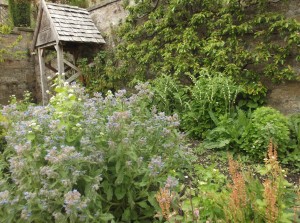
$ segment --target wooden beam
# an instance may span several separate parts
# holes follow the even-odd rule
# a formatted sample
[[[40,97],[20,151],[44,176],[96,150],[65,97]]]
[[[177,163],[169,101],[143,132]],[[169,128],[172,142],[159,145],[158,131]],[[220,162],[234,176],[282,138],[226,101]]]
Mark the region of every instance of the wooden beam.
[[[42,4],[40,2],[39,9],[37,18],[36,22],[37,20],[37,26],[36,26],[34,34],[31,48],[31,52],[34,52],[35,51],[35,47],[37,40],[38,35],[41,23],[42,14],[43,14]]]
[[[77,71],[79,72],[80,71],[79,68],[78,68],[74,65],[65,59],[63,60],[65,64]]]
[[[47,48],[51,46],[55,46],[56,44],[56,42],[49,42],[51,43],[47,43],[39,46],[37,47],[43,48]]]
[[[49,20],[51,25],[50,25],[55,37],[56,43],[57,44],[59,44],[59,36],[54,23],[51,17],[50,13],[48,9],[45,1],[43,0],[41,0],[41,3],[40,3],[42,6],[44,10],[44,11],[48,17]]]
[[[61,45],[59,44],[58,43],[55,47],[55,48],[57,52],[57,58],[58,72],[59,74],[63,74],[65,72],[64,69],[64,64],[63,49]]]
[[[45,66],[52,71],[56,73],[59,71],[55,68],[53,66],[52,68],[51,61],[47,63],[45,63]]]
[[[42,98],[42,103],[44,106],[47,102],[47,98],[46,93],[47,83],[45,79],[45,65],[43,57],[43,49],[39,48],[38,49],[39,64],[40,72],[40,80],[41,84]]]
[[[68,78],[66,82],[70,82],[69,83],[73,81],[81,75],[81,73],[79,72],[73,75],[69,78]]]

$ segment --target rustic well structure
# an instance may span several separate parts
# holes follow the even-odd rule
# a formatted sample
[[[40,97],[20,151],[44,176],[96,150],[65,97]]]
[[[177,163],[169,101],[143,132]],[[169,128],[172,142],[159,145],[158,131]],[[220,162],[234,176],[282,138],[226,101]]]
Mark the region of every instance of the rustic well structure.
[[[37,24],[34,34],[32,49],[38,51],[39,65],[42,96],[42,100],[43,104],[47,103],[48,99],[46,91],[49,87],[48,82],[52,80],[57,74],[64,74],[65,80],[68,82],[72,82],[81,75],[79,68],[76,66],[76,62],[80,54],[81,54],[82,46],[93,49],[100,44],[106,43],[93,22],[87,10],[79,7],[52,3],[48,3],[43,0],[41,0],[38,13]],[[46,69],[52,71],[52,74],[46,77]]]

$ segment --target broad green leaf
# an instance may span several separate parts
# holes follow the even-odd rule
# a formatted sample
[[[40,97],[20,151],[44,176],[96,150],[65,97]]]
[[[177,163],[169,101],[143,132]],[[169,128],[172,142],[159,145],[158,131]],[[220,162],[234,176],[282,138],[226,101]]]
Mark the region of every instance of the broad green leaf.
[[[150,207],[147,203],[146,201],[144,201],[136,203],[143,208],[145,209],[149,209]]]
[[[99,216],[100,220],[108,222],[109,221],[113,220],[114,218],[114,216],[113,215],[109,213],[104,213],[106,214],[102,214]]]
[[[126,192],[126,187],[125,187],[121,185],[122,186],[118,186],[115,190],[115,196],[116,196],[118,200],[120,200],[125,196]]]
[[[27,135],[27,139],[31,141],[33,141],[36,137],[34,133],[30,133]]]
[[[130,209],[128,208],[123,212],[122,216],[122,220],[126,222],[129,222],[131,219]]]

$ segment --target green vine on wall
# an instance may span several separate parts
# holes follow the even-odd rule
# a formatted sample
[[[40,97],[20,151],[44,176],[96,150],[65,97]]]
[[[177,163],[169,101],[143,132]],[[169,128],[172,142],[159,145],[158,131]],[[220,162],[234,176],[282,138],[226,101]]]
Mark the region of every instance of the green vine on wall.
[[[22,41],[23,37],[22,35],[19,35],[13,42],[7,45],[1,45],[0,52],[0,63],[5,62],[5,60],[13,58],[14,59],[22,59],[26,57],[27,53],[27,51],[21,50],[16,50],[16,48],[21,41]],[[11,34],[12,30],[12,27],[7,25],[0,25],[0,42],[4,41],[3,40],[3,36]]]
[[[31,1],[29,0],[9,0],[9,6],[10,14],[12,18],[13,24],[16,27],[30,27],[31,23]]]
[[[126,21],[121,27],[118,34],[121,41],[115,51],[115,58],[106,68],[106,75],[120,78],[125,82],[132,82],[156,77],[164,74],[186,80],[186,77],[196,77],[200,75],[202,69],[206,69],[212,73],[220,72],[227,76],[231,76],[239,83],[245,86],[244,93],[250,95],[265,94],[266,90],[261,81],[266,79],[278,82],[297,78],[296,74],[292,67],[292,63],[298,63],[300,59],[299,49],[300,41],[300,23],[293,19],[289,19],[272,9],[272,3],[266,0],[247,1],[233,0],[162,0],[158,1],[146,0],[140,1],[134,6],[126,6],[130,13]]]

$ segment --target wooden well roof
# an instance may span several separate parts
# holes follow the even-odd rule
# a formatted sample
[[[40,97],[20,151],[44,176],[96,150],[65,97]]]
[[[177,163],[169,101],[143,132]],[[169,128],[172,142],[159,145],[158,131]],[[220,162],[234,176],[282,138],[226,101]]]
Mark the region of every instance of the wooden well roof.
[[[105,43],[105,42],[99,31],[96,27],[91,18],[89,12],[85,9],[74,6],[64,5],[62,4],[48,3],[42,0],[40,4],[39,15],[38,14],[37,25],[35,31],[33,43],[33,48],[56,44],[60,42],[66,42],[89,43]]]

